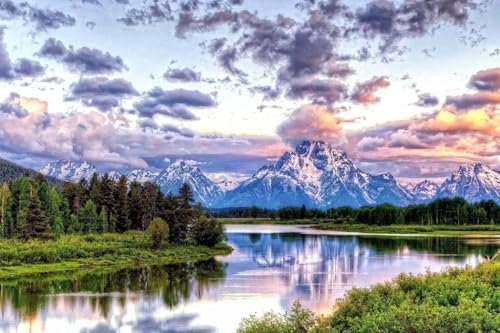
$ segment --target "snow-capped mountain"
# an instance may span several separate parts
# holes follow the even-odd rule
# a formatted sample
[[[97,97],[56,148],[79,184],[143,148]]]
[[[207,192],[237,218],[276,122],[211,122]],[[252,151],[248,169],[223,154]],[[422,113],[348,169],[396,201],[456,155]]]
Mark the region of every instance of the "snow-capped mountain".
[[[437,191],[436,198],[449,197],[461,197],[471,202],[475,202],[483,200],[494,200],[500,203],[500,172],[498,172],[485,165],[477,163],[478,164],[467,164],[460,166],[458,171],[452,173],[451,177],[446,179]]]
[[[119,173],[113,170],[112,170],[108,172],[107,173],[109,178],[114,181],[117,182],[119,180],[122,175]]]
[[[439,189],[439,185],[429,180],[425,180],[413,186],[414,185],[410,185],[404,188],[412,195],[414,203],[425,203],[431,201],[436,195]]]
[[[199,168],[183,161],[177,161],[161,172],[154,180],[160,187],[162,192],[166,194],[169,193],[178,194],[180,187],[185,183],[190,186],[194,196],[195,201],[206,207],[210,207],[215,201],[223,195],[223,191],[215,184],[211,180],[205,176]]]
[[[129,183],[131,183],[135,181],[142,184],[148,182],[153,182],[155,178],[160,174],[156,172],[152,172],[148,170],[142,169],[135,169],[128,173],[127,176]]]
[[[72,182],[78,182],[82,179],[90,180],[94,173],[98,173],[98,169],[92,164],[86,161],[59,160],[48,164],[39,170],[41,174],[62,180]]]
[[[285,153],[275,164],[263,167],[255,174],[235,189],[227,193],[224,198],[214,205],[218,207],[242,207],[255,205],[260,207],[275,208],[287,206],[298,206],[304,204],[310,207],[326,208],[347,205],[356,207],[387,202],[397,205],[408,205],[411,201],[411,195],[397,183],[391,174],[371,175],[357,168],[342,150],[334,148],[324,142],[314,141],[305,141],[292,152]]]
[[[217,182],[216,183],[217,187],[218,185],[220,189],[225,192],[230,191],[234,189],[240,185],[240,183],[239,182],[227,179],[224,179]]]

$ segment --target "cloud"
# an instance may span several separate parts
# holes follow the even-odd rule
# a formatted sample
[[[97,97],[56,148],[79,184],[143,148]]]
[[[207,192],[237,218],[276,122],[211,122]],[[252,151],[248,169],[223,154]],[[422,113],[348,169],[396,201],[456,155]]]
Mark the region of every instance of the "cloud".
[[[46,71],[43,67],[39,62],[24,58],[19,59],[13,64],[10,57],[3,40],[4,38],[4,28],[0,28],[0,79],[6,80],[8,81],[16,79],[20,79],[24,77],[34,77],[42,75]]]
[[[334,144],[338,144],[344,141],[340,124],[342,122],[338,119],[336,114],[326,106],[314,105],[306,105],[299,108],[292,113],[289,118],[282,123],[278,128],[277,133],[282,139],[286,143],[294,146],[305,140],[320,140]]]
[[[142,24],[153,24],[166,21],[172,21],[174,18],[173,11],[171,5],[169,1],[148,1],[140,8],[134,8],[127,10],[127,11],[124,17],[118,19],[118,21],[123,23],[129,26],[136,26]],[[121,3],[125,2],[122,0]]]
[[[75,49],[71,46],[67,49],[62,42],[54,39],[55,38],[48,38],[37,54],[40,56],[55,59],[66,65],[71,69],[77,70],[82,73],[87,74],[106,74],[116,72],[120,72],[127,69],[121,57],[117,56],[112,56],[109,52],[105,52],[93,48],[83,47]]]
[[[60,41],[55,39],[56,38],[50,38],[46,40],[37,54],[40,56],[45,57],[61,58],[66,55],[68,51],[64,44]]]
[[[191,82],[197,82],[201,80],[201,75],[200,73],[188,68],[176,69],[171,68],[164,74],[164,78],[170,81]]]
[[[45,31],[49,29],[58,29],[62,27],[69,27],[74,26],[76,22],[75,18],[59,10],[43,9],[38,8],[26,2],[19,3],[15,3],[9,0],[2,0],[0,3],[0,13],[2,13],[4,19],[12,19],[23,18],[28,23],[33,23],[38,31]]]
[[[493,68],[485,70],[480,71],[473,75],[469,81],[469,85],[474,88],[481,91],[500,91],[500,67],[496,67],[498,68]]]
[[[94,77],[96,78],[86,79],[82,78],[77,82],[71,85],[71,95],[66,98],[68,100],[73,100],[80,99],[85,105],[95,107],[102,111],[108,111],[120,105],[121,100],[138,94],[130,82],[123,79],[109,79],[105,77]]]
[[[463,112],[458,112],[444,109],[439,111],[433,116],[420,124],[416,125],[416,128],[427,131],[451,133],[480,133],[494,137],[500,137],[500,114],[493,109],[483,108],[478,109],[474,109]]]
[[[453,96],[447,97],[445,104],[448,105],[453,106],[458,109],[463,109],[478,108],[483,107],[489,105],[493,105],[500,104],[500,92],[481,91],[474,94],[466,94],[457,96]]]
[[[430,107],[437,106],[439,103],[439,99],[435,96],[428,93],[423,93],[418,96],[418,99],[416,103],[414,103],[418,106],[423,107]]]
[[[9,97],[8,97],[4,102],[0,103],[0,113],[12,115],[19,118],[23,118],[27,116],[29,112],[21,105],[21,102],[20,95],[16,93],[10,93]]]
[[[327,104],[336,102],[342,100],[347,95],[347,87],[340,81],[330,79],[322,80],[309,77],[304,77],[290,80],[289,87],[288,96],[292,98],[307,98],[311,100],[316,104]]]
[[[397,3],[389,0],[372,0],[366,4],[364,8],[358,8],[354,16],[356,22],[351,31],[357,31],[368,38],[380,37],[384,42],[380,45],[381,51],[387,51],[394,50],[394,46],[396,42],[404,38],[409,38],[421,36],[443,23],[450,23],[456,25],[463,25],[467,22],[470,12],[478,8],[480,4],[480,1],[468,0],[451,1],[449,0],[437,0],[431,1],[423,0],[405,1]]]
[[[196,135],[195,134],[192,130],[185,128],[179,128],[175,126],[168,124],[161,126],[161,131],[166,134],[169,135],[173,133],[174,134],[178,134],[184,137],[188,138],[192,138]]]
[[[32,60],[24,58],[20,58],[22,59],[17,60],[14,66],[14,71],[17,75],[25,77],[34,77],[39,76],[45,73],[45,68],[37,61]]]
[[[356,85],[352,94],[351,98],[354,102],[362,104],[375,104],[380,102],[380,98],[374,94],[380,89],[388,87],[390,84],[387,78],[382,76],[373,76],[370,80],[360,83]]]
[[[138,113],[143,117],[152,117],[157,114],[160,114],[175,118],[187,120],[194,120],[198,118],[190,111],[185,107],[203,108],[217,105],[211,96],[195,90],[187,90],[181,89],[166,91],[158,87],[156,87],[148,92],[142,100],[134,104],[134,106]]]

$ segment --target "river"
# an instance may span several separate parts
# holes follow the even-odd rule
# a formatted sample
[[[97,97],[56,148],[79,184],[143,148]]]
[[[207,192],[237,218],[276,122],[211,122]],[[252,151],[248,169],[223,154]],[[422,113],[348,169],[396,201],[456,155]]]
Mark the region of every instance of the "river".
[[[204,262],[170,266],[164,266],[42,275],[0,282],[0,332],[11,333],[52,333],[56,332],[73,333],[176,333],[193,332],[197,333],[234,332],[242,318],[253,313],[260,314],[267,310],[284,311],[297,299],[306,307],[318,313],[328,312],[339,298],[350,288],[371,286],[376,283],[390,280],[402,273],[424,273],[428,270],[439,271],[451,266],[477,265],[500,249],[499,238],[475,238],[348,235],[344,233],[316,231],[296,226],[230,225],[226,229],[227,241],[234,249],[233,254]]]

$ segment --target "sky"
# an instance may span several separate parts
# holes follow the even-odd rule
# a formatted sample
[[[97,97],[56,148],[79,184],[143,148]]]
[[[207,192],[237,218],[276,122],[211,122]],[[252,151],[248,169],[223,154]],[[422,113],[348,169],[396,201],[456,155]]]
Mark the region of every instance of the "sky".
[[[263,165],[272,163],[303,140],[321,140],[343,149],[360,168],[371,173],[390,172],[403,183],[417,182],[423,179],[442,180],[464,163],[484,163],[500,171],[500,1],[444,0],[364,1],[316,0],[42,0],[32,1],[0,0],[0,157],[34,169],[57,159],[88,160],[103,169],[131,170],[136,168],[161,169],[179,159],[190,160],[214,180],[225,178],[239,180],[252,175]]]

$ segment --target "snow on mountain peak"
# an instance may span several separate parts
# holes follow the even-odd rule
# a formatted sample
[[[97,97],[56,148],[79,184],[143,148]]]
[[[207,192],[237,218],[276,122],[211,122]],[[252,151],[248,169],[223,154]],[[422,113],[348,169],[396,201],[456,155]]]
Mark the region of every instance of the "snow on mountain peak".
[[[97,168],[92,164],[86,161],[59,160],[48,164],[39,170],[41,174],[63,180],[65,181],[76,182],[80,181],[82,179],[90,180],[93,174],[98,172]]]

